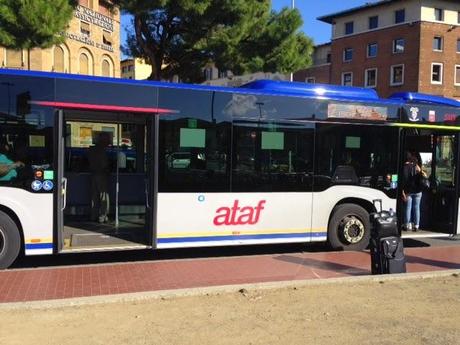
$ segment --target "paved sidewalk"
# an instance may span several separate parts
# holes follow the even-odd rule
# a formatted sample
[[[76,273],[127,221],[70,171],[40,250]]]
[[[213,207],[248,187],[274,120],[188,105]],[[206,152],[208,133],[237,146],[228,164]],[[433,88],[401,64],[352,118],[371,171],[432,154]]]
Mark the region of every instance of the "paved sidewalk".
[[[294,253],[222,258],[187,259],[128,263],[88,265],[65,267],[21,269],[0,271],[0,303],[27,301],[34,301],[153,291],[240,284],[331,278],[366,275],[370,275],[370,255],[365,252],[328,252],[326,253]],[[410,248],[405,250],[408,272],[426,272],[460,268],[460,245],[440,247]]]

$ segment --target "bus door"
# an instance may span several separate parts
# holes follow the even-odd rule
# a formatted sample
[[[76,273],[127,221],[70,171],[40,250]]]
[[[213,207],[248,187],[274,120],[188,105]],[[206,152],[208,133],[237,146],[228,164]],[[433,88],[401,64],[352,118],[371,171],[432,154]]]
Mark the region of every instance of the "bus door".
[[[430,186],[423,188],[420,210],[421,215],[420,220],[420,229],[435,232],[453,234],[457,234],[459,196],[458,183],[458,149],[459,141],[457,132],[426,129],[405,129],[403,131],[400,173],[401,181],[403,181],[403,167],[407,157],[407,152],[415,152],[419,161],[421,162],[422,168],[426,173],[430,182]],[[404,217],[405,207],[401,201],[399,207],[401,225],[405,222]]]
[[[60,117],[59,174],[62,193],[58,193],[58,234],[60,250],[67,251],[124,249],[152,246],[152,204],[153,198],[152,145],[147,145],[152,136],[153,118],[146,115],[61,111]]]

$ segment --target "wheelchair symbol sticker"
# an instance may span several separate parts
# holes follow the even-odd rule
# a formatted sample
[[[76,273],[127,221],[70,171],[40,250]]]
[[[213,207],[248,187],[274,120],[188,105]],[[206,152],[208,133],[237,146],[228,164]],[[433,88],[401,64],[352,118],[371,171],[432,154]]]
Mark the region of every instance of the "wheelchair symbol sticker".
[[[34,180],[31,184],[31,186],[32,190],[37,191],[41,190],[43,185],[41,181],[37,180]]]

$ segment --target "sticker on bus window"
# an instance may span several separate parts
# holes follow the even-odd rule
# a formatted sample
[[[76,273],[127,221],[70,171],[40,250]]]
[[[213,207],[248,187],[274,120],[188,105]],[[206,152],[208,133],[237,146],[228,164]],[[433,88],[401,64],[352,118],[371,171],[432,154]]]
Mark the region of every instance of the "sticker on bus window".
[[[29,135],[29,147],[41,147],[39,148],[45,147],[45,136],[35,135]]]
[[[197,127],[197,119],[189,119],[187,120],[188,126],[188,128],[191,128],[196,129]]]
[[[348,136],[347,135],[345,142],[345,147],[349,149],[359,149],[360,147],[360,137]]]
[[[282,132],[264,132],[263,130],[261,138],[261,148],[264,149],[279,150],[283,150],[284,148],[284,133]]]
[[[43,178],[46,180],[53,180],[54,178],[54,171],[52,170],[44,170],[44,174]]]
[[[180,147],[187,147],[204,148],[205,144],[206,130],[204,129],[182,128],[180,130]]]
[[[383,121],[387,119],[388,115],[388,110],[386,107],[372,106],[367,106],[355,104],[334,103],[330,103],[328,106],[328,118],[351,119],[370,120]]]

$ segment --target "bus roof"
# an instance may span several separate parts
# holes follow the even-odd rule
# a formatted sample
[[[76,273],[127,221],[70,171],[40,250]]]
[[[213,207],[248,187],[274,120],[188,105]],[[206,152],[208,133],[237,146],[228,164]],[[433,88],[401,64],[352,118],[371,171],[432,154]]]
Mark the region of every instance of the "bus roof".
[[[50,72],[9,69],[0,68],[0,75],[12,75],[76,80],[144,86],[150,86],[164,88],[171,88],[210,91],[231,92],[238,93],[276,95],[281,95],[296,97],[301,97],[367,102],[383,103],[397,105],[403,103],[421,103],[460,107],[460,102],[453,99],[425,94],[412,92],[402,92],[393,94],[387,99],[379,98],[377,92],[373,89],[358,87],[342,86],[326,84],[311,84],[299,82],[295,82],[268,80],[258,80],[245,84],[238,88],[231,87],[190,84],[143,80],[137,80],[117,78]]]
[[[399,99],[407,103],[422,103],[442,105],[449,106],[460,107],[460,102],[454,99],[439,96],[413,92],[400,92],[392,94],[389,98],[392,99]]]
[[[242,85],[241,88],[255,89],[260,90],[269,90],[276,91],[281,93],[298,94],[315,97],[338,98],[346,98],[367,100],[374,101],[379,100],[377,92],[373,89],[367,88],[343,86],[323,84],[317,84],[297,82],[280,81],[270,80],[258,80]]]

